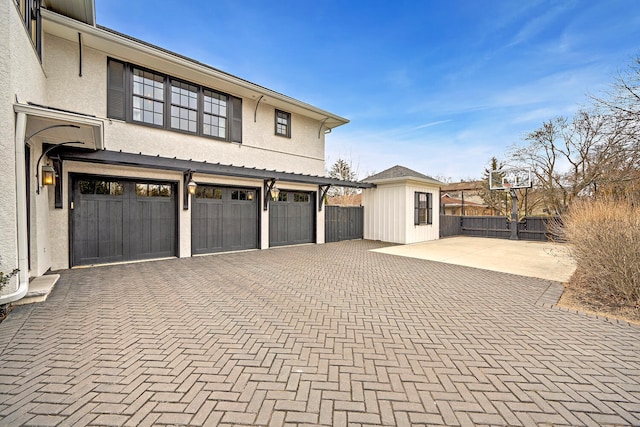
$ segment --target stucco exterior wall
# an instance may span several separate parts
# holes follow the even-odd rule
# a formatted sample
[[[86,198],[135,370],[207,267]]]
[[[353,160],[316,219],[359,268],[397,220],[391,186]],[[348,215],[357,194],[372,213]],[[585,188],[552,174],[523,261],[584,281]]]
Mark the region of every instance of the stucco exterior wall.
[[[26,228],[26,221],[18,225],[17,215],[16,164],[25,160],[22,153],[16,158],[16,115],[13,109],[16,98],[20,104],[33,103],[95,117],[105,122],[103,144],[107,150],[163,156],[311,175],[324,175],[325,134],[320,131],[321,121],[291,111],[291,139],[275,135],[275,108],[267,98],[258,103],[256,98],[243,91],[243,144],[228,142],[108,119],[106,115],[107,103],[107,53],[83,45],[81,61],[78,42],[43,33],[42,64],[26,31],[14,1],[0,3],[0,44],[7,54],[0,57],[0,147],[3,154],[0,158],[0,224],[0,269],[9,271],[18,265],[18,228]],[[165,180],[178,183],[178,203],[179,257],[191,256],[191,210],[182,210],[183,173],[109,165],[100,165],[78,162],[64,162],[62,175],[63,209],[54,208],[54,187],[46,187],[37,195],[36,164],[42,152],[43,134],[29,140],[31,159],[27,167],[29,178],[28,200],[30,208],[30,276],[39,276],[48,271],[70,268],[69,197],[69,173],[82,173],[132,178]],[[197,174],[193,177],[200,183],[245,186],[262,190],[263,180],[212,176]],[[171,64],[156,71],[213,89],[219,89],[213,84],[183,77],[179,74],[185,67]],[[269,212],[260,209],[260,247],[269,248]],[[316,205],[314,211],[316,222],[316,243],[324,243],[324,211],[318,211]],[[318,185],[278,182],[278,187],[284,190],[311,191],[317,193]],[[133,57],[119,59],[144,66]],[[13,283],[3,293],[10,293],[18,287]],[[30,133],[39,130],[32,122]],[[228,88],[222,92],[238,96]],[[48,158],[44,157],[41,164],[48,163]]]
[[[228,164],[315,175],[324,175],[324,133],[318,133],[321,122],[292,113],[292,139],[274,135],[275,108],[264,102],[259,103],[254,122],[256,100],[243,98],[243,144],[233,143],[109,119],[105,131],[105,149],[110,150],[183,158],[216,163]],[[107,93],[107,57],[104,53],[88,48],[83,48],[82,77],[79,77],[79,61],[78,44],[53,36],[45,38],[46,53],[44,63],[48,78],[48,96],[51,106],[94,116],[106,119]],[[157,70],[175,77],[181,77],[166,70]],[[135,58],[122,58],[135,63]],[[206,86],[206,82],[193,82]]]
[[[162,180],[179,183],[177,196],[178,205],[179,257],[191,257],[191,200],[189,210],[182,210],[183,190],[184,186],[182,172],[134,168],[111,165],[100,165],[99,169],[90,163],[76,162],[65,162],[62,178],[63,200],[63,209],[55,209],[53,203],[53,187],[43,189],[49,204],[47,211],[50,234],[51,238],[46,243],[49,247],[48,251],[39,252],[39,263],[44,265],[49,260],[52,271],[70,268],[69,250],[70,252],[69,203],[70,174],[74,173],[144,179]],[[257,189],[261,195],[263,184],[261,180],[194,174],[193,179],[200,184],[210,184],[234,186],[244,186]],[[269,220],[268,211],[262,210],[262,199],[259,197],[260,217],[260,247],[264,249],[269,248]],[[278,188],[289,190],[312,191],[317,191],[317,186],[278,181]],[[324,212],[316,212],[317,218],[316,225],[317,243],[324,243]]]
[[[0,44],[3,53],[0,57],[0,133],[0,192],[0,261],[0,270],[7,272],[17,267],[17,229],[18,225],[16,215],[16,162],[24,162],[24,158],[16,158],[15,132],[16,118],[13,107],[16,98],[21,102],[46,103],[45,78],[38,56],[22,21],[14,1],[3,1],[0,5]],[[17,288],[15,278],[2,294],[11,293]],[[32,145],[38,145],[38,141],[33,140]],[[32,230],[32,238],[35,238],[35,230]]]

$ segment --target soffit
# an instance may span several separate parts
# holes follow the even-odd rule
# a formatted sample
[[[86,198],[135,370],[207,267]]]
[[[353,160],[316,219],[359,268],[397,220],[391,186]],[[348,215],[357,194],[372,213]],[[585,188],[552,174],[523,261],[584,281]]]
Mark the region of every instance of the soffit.
[[[44,4],[46,8],[57,13],[82,22],[91,25],[95,25],[95,6],[93,0],[45,0]]]
[[[137,64],[168,75],[248,99],[260,100],[260,104],[268,104],[276,108],[323,122],[324,128],[333,128],[348,123],[349,120],[282,94],[211,67],[180,55],[112,31],[94,26],[87,25],[50,11],[43,10],[44,29],[46,33],[74,42],[78,44],[78,33],[82,35],[82,45],[101,51],[112,57]]]

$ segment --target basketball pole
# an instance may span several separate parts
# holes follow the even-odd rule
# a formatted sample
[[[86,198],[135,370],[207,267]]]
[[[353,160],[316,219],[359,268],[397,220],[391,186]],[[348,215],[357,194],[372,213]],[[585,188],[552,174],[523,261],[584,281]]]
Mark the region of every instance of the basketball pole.
[[[516,190],[517,189],[511,188],[509,190],[512,200],[512,208],[510,224],[510,240],[519,240],[518,233],[518,209],[517,202],[518,200]]]

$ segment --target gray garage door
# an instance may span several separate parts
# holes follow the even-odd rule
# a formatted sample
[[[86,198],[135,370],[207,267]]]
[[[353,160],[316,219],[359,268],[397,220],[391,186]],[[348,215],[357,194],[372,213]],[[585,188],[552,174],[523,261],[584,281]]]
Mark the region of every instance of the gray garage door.
[[[111,178],[81,176],[72,178],[73,189],[71,217],[72,266],[176,256],[176,235],[177,199],[175,193],[175,184],[163,182],[133,181]]]
[[[198,185],[195,195],[192,199],[192,254],[199,254],[251,249],[258,248],[258,197],[255,189],[218,187],[214,186]]]
[[[269,237],[270,246],[280,246],[315,242],[315,193],[285,191],[281,190],[277,201],[270,201],[269,223],[270,229]]]

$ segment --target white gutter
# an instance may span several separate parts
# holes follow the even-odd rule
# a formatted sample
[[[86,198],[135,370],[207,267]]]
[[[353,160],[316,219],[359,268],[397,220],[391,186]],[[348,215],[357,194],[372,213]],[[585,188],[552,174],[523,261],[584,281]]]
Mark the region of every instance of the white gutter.
[[[14,292],[0,297],[0,306],[9,303],[22,299],[27,294],[29,286],[29,282],[27,244],[27,228],[26,221],[27,217],[26,184],[25,147],[24,137],[25,138],[27,116],[23,113],[17,113],[15,137],[16,173],[16,208],[18,263],[18,289]]]

